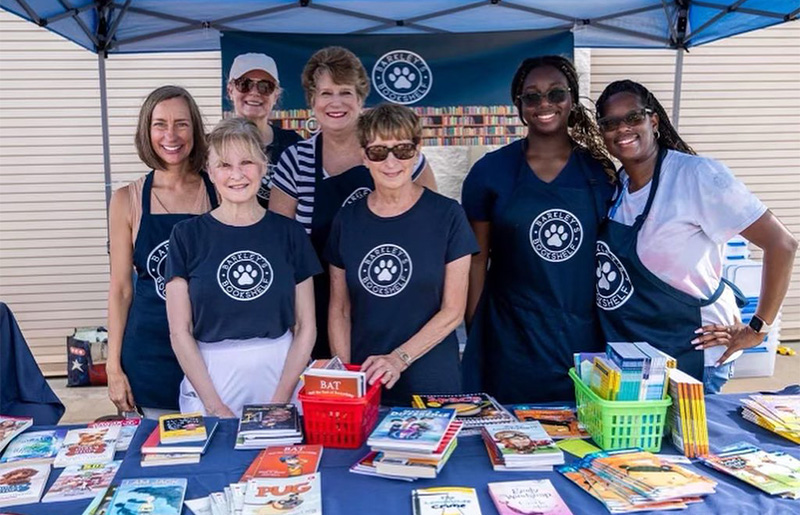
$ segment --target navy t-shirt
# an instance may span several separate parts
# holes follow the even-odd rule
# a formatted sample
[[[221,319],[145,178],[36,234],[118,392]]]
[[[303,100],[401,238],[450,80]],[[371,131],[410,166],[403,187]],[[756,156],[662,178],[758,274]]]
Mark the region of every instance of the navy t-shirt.
[[[286,148],[302,140],[302,137],[296,132],[292,130],[283,129],[271,123],[270,125],[273,131],[273,141],[263,149],[268,159],[267,172],[262,179],[258,194],[259,203],[266,209],[268,206],[270,195],[270,189],[269,184],[279,161],[281,155]]]
[[[295,287],[304,280],[321,272],[321,267],[309,238],[299,223],[276,213],[267,212],[261,220],[249,226],[238,227],[224,224],[208,213],[176,224],[171,234],[166,276],[167,283],[174,277],[182,277],[188,282],[192,311],[195,340],[214,343],[225,339],[246,339],[258,337],[278,338],[295,324]]]
[[[443,297],[446,265],[456,259],[478,252],[478,245],[462,209],[457,202],[426,189],[418,201],[406,212],[394,217],[379,217],[368,209],[367,197],[342,208],[334,220],[324,257],[333,265],[345,271],[351,307],[351,361],[361,364],[368,356],[387,354],[404,343],[415,334],[440,310]],[[408,367],[392,390],[384,391],[384,404],[408,405],[412,393],[458,393],[460,389],[460,371],[457,340],[454,332]]]

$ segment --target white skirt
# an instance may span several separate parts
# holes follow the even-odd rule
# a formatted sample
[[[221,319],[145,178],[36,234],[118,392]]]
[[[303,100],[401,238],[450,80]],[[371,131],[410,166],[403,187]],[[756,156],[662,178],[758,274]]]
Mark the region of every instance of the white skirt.
[[[240,418],[244,404],[257,404],[270,402],[278,385],[293,338],[292,332],[288,331],[278,339],[258,338],[243,340],[225,340],[211,343],[197,342],[215,389],[222,400],[235,415]],[[179,405],[182,413],[199,412],[206,414],[204,405],[188,378],[184,377],[180,387]],[[296,403],[297,387],[290,401]]]

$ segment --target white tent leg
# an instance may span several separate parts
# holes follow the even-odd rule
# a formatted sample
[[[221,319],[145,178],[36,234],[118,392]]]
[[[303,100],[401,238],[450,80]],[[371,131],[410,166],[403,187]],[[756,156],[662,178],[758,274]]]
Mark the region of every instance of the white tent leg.
[[[101,50],[98,54],[98,65],[100,92],[101,124],[102,132],[103,157],[106,215],[106,220],[108,220],[108,213],[112,190],[111,180],[110,157],[109,125],[108,116],[107,88],[105,62],[104,53]]]
[[[672,123],[677,132],[679,125],[680,106],[681,98],[683,63],[685,49],[678,47],[676,55],[673,92]]]

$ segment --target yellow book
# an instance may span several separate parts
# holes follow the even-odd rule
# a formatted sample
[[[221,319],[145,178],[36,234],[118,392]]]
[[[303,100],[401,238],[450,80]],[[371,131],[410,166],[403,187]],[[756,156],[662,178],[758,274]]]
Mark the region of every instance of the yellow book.
[[[161,444],[170,444],[201,441],[205,441],[208,438],[203,415],[199,412],[194,413],[162,415],[159,419],[159,436]]]
[[[700,456],[706,456],[710,453],[708,436],[708,432],[706,411],[706,407],[703,389],[702,390],[703,385],[699,383],[699,399],[701,431],[702,443],[700,451]]]

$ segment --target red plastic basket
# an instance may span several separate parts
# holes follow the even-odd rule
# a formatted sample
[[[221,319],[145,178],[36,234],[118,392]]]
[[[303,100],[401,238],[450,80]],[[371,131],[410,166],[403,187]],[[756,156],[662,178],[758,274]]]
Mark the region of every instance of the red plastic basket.
[[[311,396],[305,394],[305,387],[297,395],[303,406],[303,414],[306,442],[310,444],[320,444],[327,447],[358,449],[365,441],[377,422],[382,387],[380,381],[377,381],[369,387],[364,397],[353,399],[326,398],[321,396]],[[360,366],[352,365],[346,365],[349,370],[360,370]]]

